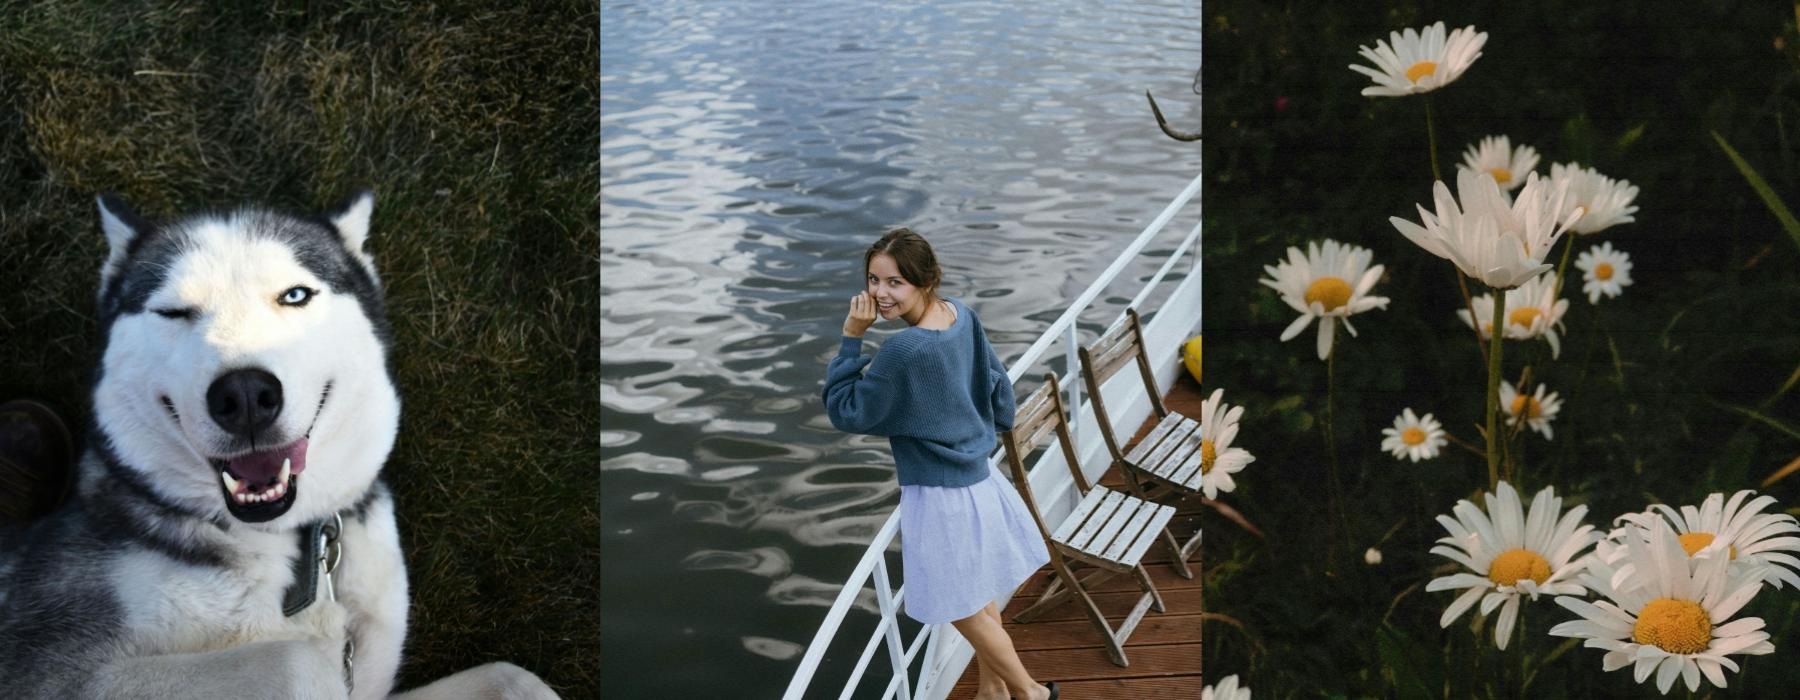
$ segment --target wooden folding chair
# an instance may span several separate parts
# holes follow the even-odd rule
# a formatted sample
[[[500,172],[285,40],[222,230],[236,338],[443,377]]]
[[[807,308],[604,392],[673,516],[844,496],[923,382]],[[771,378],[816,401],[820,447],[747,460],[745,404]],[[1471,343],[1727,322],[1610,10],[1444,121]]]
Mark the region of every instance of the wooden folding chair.
[[[1136,496],[1172,505],[1203,494],[1200,485],[1203,474],[1201,422],[1170,411],[1164,405],[1149,358],[1138,314],[1134,309],[1127,309],[1127,317],[1091,345],[1079,349],[1085,383],[1106,445]],[[1124,451],[1104,404],[1101,387],[1134,358],[1158,422],[1152,431],[1128,453]],[[1187,542],[1179,542],[1173,533],[1165,529],[1161,534],[1170,551],[1173,567],[1180,576],[1191,579],[1194,575],[1186,562],[1201,545],[1201,532],[1197,530]]]
[[[1109,653],[1116,666],[1129,666],[1122,646],[1150,608],[1162,613],[1166,606],[1139,560],[1175,513],[1173,509],[1104,487],[1092,487],[1083,475],[1071,441],[1055,373],[1047,373],[1045,384],[1020,404],[1013,429],[1001,434],[1013,480],[1047,544],[1053,574],[1051,583],[1037,601],[1016,616],[1014,621],[1025,622],[1073,597],[1078,597],[1088,618],[1105,634]],[[1054,533],[1049,530],[1033,497],[1022,460],[1054,431],[1082,499]],[[1087,591],[1121,572],[1134,575],[1142,592],[1131,612],[1114,630]],[[1075,566],[1091,567],[1084,578],[1074,575]]]

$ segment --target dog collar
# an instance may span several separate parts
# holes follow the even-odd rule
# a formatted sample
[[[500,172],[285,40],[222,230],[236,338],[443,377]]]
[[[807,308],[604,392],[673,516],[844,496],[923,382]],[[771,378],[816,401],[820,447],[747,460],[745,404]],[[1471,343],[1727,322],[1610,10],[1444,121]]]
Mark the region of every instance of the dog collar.
[[[299,555],[294,562],[294,581],[283,593],[283,614],[291,617],[305,610],[317,600],[322,581],[328,599],[335,600],[334,574],[341,560],[342,513],[337,513],[330,520],[322,519],[300,529]]]

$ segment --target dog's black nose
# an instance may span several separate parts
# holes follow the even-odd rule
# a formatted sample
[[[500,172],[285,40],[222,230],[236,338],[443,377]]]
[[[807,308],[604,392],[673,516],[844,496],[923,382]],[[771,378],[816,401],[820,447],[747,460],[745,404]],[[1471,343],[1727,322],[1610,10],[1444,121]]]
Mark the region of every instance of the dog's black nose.
[[[273,374],[260,369],[239,369],[220,375],[209,387],[206,396],[209,413],[218,426],[233,434],[249,437],[273,424],[283,406],[281,383]]]

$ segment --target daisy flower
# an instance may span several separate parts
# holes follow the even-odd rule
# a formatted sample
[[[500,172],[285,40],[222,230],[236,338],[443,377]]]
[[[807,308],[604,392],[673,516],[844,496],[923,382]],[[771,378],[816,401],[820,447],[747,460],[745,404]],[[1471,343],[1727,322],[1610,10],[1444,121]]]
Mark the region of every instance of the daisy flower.
[[[1353,337],[1357,333],[1349,321],[1349,315],[1386,306],[1390,299],[1367,295],[1385,270],[1381,265],[1369,266],[1372,254],[1368,249],[1328,240],[1310,242],[1304,255],[1297,247],[1288,247],[1288,260],[1264,268],[1270,278],[1258,281],[1279,293],[1283,301],[1302,314],[1284,330],[1280,340],[1286,341],[1296,336],[1316,318],[1320,321],[1316,352],[1322,361],[1328,357],[1332,348],[1335,325],[1340,319]]]
[[[1435,255],[1452,261],[1464,274],[1479,279],[1493,289],[1515,288],[1551,267],[1542,260],[1570,224],[1582,217],[1581,211],[1571,211],[1565,204],[1567,183],[1553,183],[1530,172],[1516,199],[1510,199],[1493,178],[1460,167],[1456,176],[1459,201],[1441,180],[1433,185],[1435,213],[1418,206],[1421,222],[1417,224],[1395,216],[1389,221],[1410,240]]]
[[[1571,225],[1570,230],[1578,234],[1596,233],[1617,224],[1635,221],[1633,215],[1639,209],[1633,203],[1639,189],[1627,181],[1608,178],[1591,168],[1583,168],[1578,165],[1557,163],[1551,166],[1551,181],[1568,183],[1568,198],[1564,205],[1571,210],[1580,209],[1580,220]]]
[[[1517,426],[1522,419],[1530,429],[1542,434],[1548,440],[1553,438],[1553,432],[1549,422],[1558,414],[1562,402],[1556,392],[1549,392],[1546,396],[1546,385],[1539,383],[1533,395],[1520,394],[1509,382],[1502,380],[1499,393],[1500,404],[1507,417],[1508,426]]]
[[[1429,412],[1421,419],[1409,408],[1404,408],[1402,415],[1395,417],[1394,426],[1381,430],[1385,437],[1381,445],[1382,449],[1391,452],[1396,459],[1410,458],[1413,462],[1436,458],[1441,447],[1448,444],[1442,427]]]
[[[1230,446],[1239,431],[1238,421],[1245,408],[1241,406],[1231,406],[1222,402],[1223,389],[1216,389],[1202,406],[1200,485],[1206,498],[1215,498],[1218,492],[1232,492],[1236,485],[1230,474],[1237,473],[1255,459],[1247,450]]]
[[[1535,601],[1539,595],[1585,595],[1586,589],[1574,580],[1584,566],[1576,557],[1594,542],[1593,526],[1580,523],[1588,508],[1580,504],[1564,513],[1550,486],[1536,493],[1527,515],[1511,484],[1501,481],[1494,494],[1485,495],[1486,514],[1469,500],[1460,500],[1453,509],[1454,517],[1441,515],[1436,519],[1450,533],[1429,551],[1451,559],[1473,571],[1437,578],[1428,583],[1426,591],[1467,589],[1447,607],[1440,620],[1440,627],[1447,627],[1480,599],[1480,615],[1488,615],[1498,606],[1501,610],[1494,634],[1498,649],[1505,649],[1515,625],[1521,596],[1529,596]]]
[[[1649,527],[1660,514],[1676,532],[1679,545],[1690,557],[1710,546],[1725,548],[1727,559],[1735,566],[1758,566],[1764,569],[1764,582],[1780,589],[1787,583],[1800,587],[1800,577],[1794,572],[1800,569],[1800,559],[1779,552],[1800,552],[1800,522],[1786,513],[1761,513],[1766,508],[1776,503],[1775,498],[1766,495],[1744,502],[1755,493],[1750,490],[1740,490],[1727,500],[1722,492],[1710,494],[1699,507],[1684,505],[1679,510],[1663,504],[1653,505],[1651,511],[1621,517],[1641,527]]]
[[[1440,21],[1420,31],[1408,28],[1402,32],[1391,32],[1389,41],[1377,41],[1376,47],[1361,46],[1359,53],[1376,67],[1352,64],[1348,68],[1370,77],[1376,84],[1362,89],[1363,96],[1402,96],[1433,91],[1456,80],[1481,54],[1481,49],[1487,39],[1486,32],[1476,32],[1473,25],[1445,33],[1445,24]]]
[[[1512,148],[1508,136],[1487,136],[1477,145],[1470,146],[1464,153],[1462,167],[1492,176],[1503,189],[1509,192],[1524,184],[1526,174],[1533,172],[1541,157],[1531,146],[1522,145]]]
[[[1732,568],[1717,547],[1694,557],[1685,556],[1678,537],[1666,521],[1652,518],[1649,527],[1624,527],[1619,559],[1632,569],[1624,575],[1602,559],[1590,558],[1581,582],[1602,596],[1593,602],[1567,596],[1556,597],[1556,603],[1581,617],[1553,626],[1550,635],[1587,639],[1584,646],[1606,650],[1602,669],[1610,672],[1632,664],[1636,682],[1644,683],[1654,671],[1659,692],[1666,693],[1679,675],[1691,692],[1699,689],[1701,675],[1722,689],[1727,685],[1723,669],[1739,670],[1728,654],[1771,654],[1774,650],[1761,618],[1730,619],[1761,590],[1762,580],[1758,567]]]
[[[1521,340],[1542,337],[1548,341],[1555,359],[1560,353],[1560,344],[1556,329],[1561,326],[1561,320],[1567,310],[1569,302],[1565,299],[1556,299],[1555,273],[1547,272],[1514,289],[1506,290],[1506,321],[1503,338]],[[1483,340],[1491,337],[1493,308],[1493,296],[1484,294],[1471,298],[1471,305],[1480,322],[1478,329]],[[1476,327],[1468,308],[1456,310],[1457,317],[1465,324]]]
[[[1632,284],[1630,273],[1632,265],[1627,253],[1612,248],[1609,242],[1603,242],[1597,246],[1583,251],[1577,258],[1574,264],[1583,274],[1583,291],[1587,294],[1591,304],[1596,304],[1602,295],[1611,298],[1622,294],[1623,287]]]
[[[1202,688],[1202,700],[1251,700],[1251,691],[1247,688],[1239,688],[1237,675],[1233,674],[1224,678],[1215,686],[1209,685]]]

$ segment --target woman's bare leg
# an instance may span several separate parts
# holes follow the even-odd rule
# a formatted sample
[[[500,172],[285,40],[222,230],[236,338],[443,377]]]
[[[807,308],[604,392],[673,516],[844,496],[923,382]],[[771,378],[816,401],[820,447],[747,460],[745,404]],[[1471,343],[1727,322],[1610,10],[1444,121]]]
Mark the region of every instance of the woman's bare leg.
[[[998,674],[991,670],[988,664],[982,663],[978,655],[976,661],[978,668],[978,687],[976,695],[977,700],[1006,700],[1009,696],[1007,686]],[[979,613],[987,615],[998,621],[999,613],[997,606],[991,602]]]
[[[1018,657],[1011,641],[998,618],[997,610],[991,612],[986,607],[968,617],[951,623],[974,647],[978,662],[986,669],[999,677],[1014,697],[1023,700],[1043,700],[1049,696],[1049,689],[1033,680]]]

